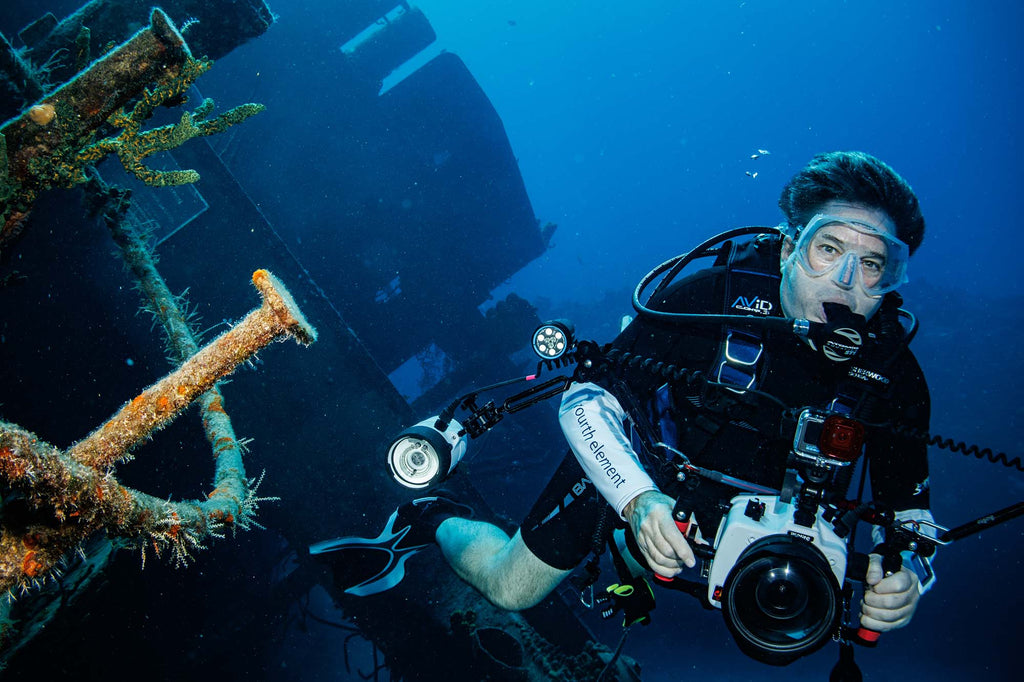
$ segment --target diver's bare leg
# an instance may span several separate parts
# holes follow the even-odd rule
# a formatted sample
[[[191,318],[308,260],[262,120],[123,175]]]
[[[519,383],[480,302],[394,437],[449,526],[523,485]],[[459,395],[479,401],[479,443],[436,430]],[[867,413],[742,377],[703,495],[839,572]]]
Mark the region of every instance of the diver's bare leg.
[[[502,530],[491,524],[452,516],[442,523],[436,533],[436,539],[446,559],[458,576],[479,590],[490,602],[503,609],[520,610],[533,606],[547,596],[570,571],[553,568],[542,561],[528,549],[518,531],[511,540]]]

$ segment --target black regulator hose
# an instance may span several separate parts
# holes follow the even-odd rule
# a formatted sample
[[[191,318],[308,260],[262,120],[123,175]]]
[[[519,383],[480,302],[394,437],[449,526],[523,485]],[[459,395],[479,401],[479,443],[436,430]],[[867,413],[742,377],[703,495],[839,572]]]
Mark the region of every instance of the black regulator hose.
[[[639,301],[644,289],[662,273],[669,273],[661,282],[651,295],[650,299],[661,293],[687,265],[697,258],[706,257],[718,254],[721,249],[712,248],[729,240],[742,236],[775,233],[782,236],[782,232],[777,228],[770,228],[756,226],[737,228],[715,235],[688,252],[669,259],[649,272],[638,284],[633,297],[633,304],[639,313],[646,309]]]
[[[648,304],[659,296],[686,266],[698,258],[720,255],[724,245],[734,238],[750,235],[774,234],[780,237],[785,236],[781,229],[755,226],[738,228],[721,233],[707,240],[688,252],[677,256],[657,266],[641,279],[634,291],[632,305],[639,315],[665,322],[689,325],[723,325],[766,332],[791,333],[811,340],[827,358],[837,361],[850,359],[859,352],[865,319],[839,304],[825,303],[827,322],[812,322],[803,318],[763,317],[751,315],[716,314],[671,312],[652,309]],[[647,299],[647,305],[641,300],[646,289],[661,275],[665,275]]]
[[[731,239],[743,236],[770,233],[782,234],[778,228],[756,227],[741,227],[724,232],[707,240],[688,252],[674,257],[657,266],[641,279],[634,291],[632,303],[638,314],[656,319],[691,324],[725,324],[777,331],[794,332],[804,324],[818,324],[790,318],[768,318],[738,315],[678,313],[654,310],[641,301],[644,290],[661,275],[668,273],[648,297],[648,303],[660,294],[678,275],[681,271],[695,259],[715,255],[721,250],[714,247]]]

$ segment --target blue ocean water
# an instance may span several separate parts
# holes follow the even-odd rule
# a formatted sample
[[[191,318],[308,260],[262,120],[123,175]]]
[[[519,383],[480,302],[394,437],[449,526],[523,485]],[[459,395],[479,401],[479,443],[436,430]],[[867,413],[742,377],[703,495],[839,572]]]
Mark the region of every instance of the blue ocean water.
[[[912,183],[920,198],[929,228],[925,243],[913,260],[906,304],[922,315],[922,330],[913,346],[933,389],[933,427],[940,433],[1017,454],[1024,452],[1019,380],[1024,374],[1024,353],[1017,342],[1024,314],[1016,231],[1019,172],[1022,50],[1018,37],[1023,11],[1017,3],[778,1],[581,2],[418,0],[438,35],[437,48],[455,53],[465,62],[501,117],[538,219],[559,224],[551,248],[494,292],[495,300],[510,292],[544,303],[544,312],[573,311],[585,333],[630,310],[624,295],[651,266],[728,226],[778,223],[777,195],[784,181],[815,153],[833,149],[863,149],[888,161]],[[911,627],[886,637],[877,651],[857,651],[867,679],[1017,679],[1015,647],[1023,634],[1019,614],[1023,522],[1017,521],[945,549],[937,562],[940,582],[925,598]],[[272,2],[280,20],[266,36],[220,60],[199,87],[222,102],[289,100],[288,118],[330,120],[310,74],[322,72],[338,48],[327,36],[334,2]],[[784,670],[764,668],[737,653],[717,615],[702,612],[688,599],[661,598],[652,626],[631,633],[624,652],[642,662],[646,680],[823,679],[835,658],[831,648]],[[933,449],[933,505],[939,522],[954,526],[1024,498],[1021,473]],[[322,228],[332,208],[329,196],[303,197],[302,179],[280,178],[279,192],[296,196],[286,227],[300,238]],[[275,171],[243,165],[234,169],[243,184]],[[316,139],[281,144],[280,155],[301,154]],[[621,310],[596,309],[611,294],[618,297]],[[593,622],[611,646],[618,633]],[[51,3],[58,16],[78,3]],[[537,493],[525,484],[514,493],[527,497]]]
[[[1018,275],[1016,202],[1023,149],[1017,114],[1021,109],[1024,54],[1016,37],[1024,11],[1015,3],[905,2],[463,2],[438,0],[419,3],[438,32],[439,42],[463,58],[501,114],[538,217],[559,223],[552,249],[511,279],[506,288],[527,296],[596,303],[609,290],[627,291],[650,266],[725,228],[745,224],[777,224],[780,186],[813,154],[832,149],[862,149],[883,158],[907,178],[918,194],[928,226],[926,240],[912,262],[906,303],[924,316],[914,348],[932,386],[933,430],[1016,454],[1024,451],[1020,385],[1024,361],[1015,341],[1024,325],[1024,284]],[[1019,615],[1023,525],[1018,521],[947,548],[936,561],[940,579],[907,629],[891,635],[878,650],[857,653],[868,678],[1015,679],[1015,644],[1024,632]],[[707,615],[685,607],[665,613],[661,603],[655,621],[625,649],[645,662],[645,679],[822,679],[831,665],[832,651],[794,665],[786,673],[756,668],[719,648],[708,654],[690,645],[694,629],[710,628]],[[933,505],[939,522],[953,526],[1023,499],[1024,483],[1021,473],[932,448]],[[772,154],[750,159],[761,148]]]
[[[828,149],[862,149],[883,157],[909,179],[921,198],[930,232],[914,266],[916,278],[947,282],[990,295],[1017,295],[1023,291],[1021,282],[1003,276],[1015,268],[1005,244],[1006,209],[1001,199],[1014,195],[1022,149],[1015,118],[1020,102],[1021,53],[1013,36],[1022,11],[1011,3],[986,3],[972,7],[956,2],[562,2],[438,2],[419,2],[439,34],[439,43],[462,57],[490,97],[505,124],[537,214],[561,225],[555,248],[512,282],[520,291],[546,293],[547,269],[557,269],[559,282],[581,300],[605,282],[635,279],[647,264],[711,231],[739,224],[776,224],[780,216],[774,207],[782,182],[812,154]],[[759,147],[772,150],[772,157],[749,158]]]

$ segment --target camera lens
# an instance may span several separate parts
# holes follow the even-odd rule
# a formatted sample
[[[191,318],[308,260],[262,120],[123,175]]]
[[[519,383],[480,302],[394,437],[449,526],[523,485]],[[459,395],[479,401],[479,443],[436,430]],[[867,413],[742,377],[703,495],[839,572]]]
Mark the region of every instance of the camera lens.
[[[765,615],[781,619],[791,618],[805,612],[809,599],[807,583],[798,571],[793,569],[791,565],[772,567],[760,576],[754,589],[754,594],[757,605]]]
[[[830,639],[837,626],[840,615],[840,593],[837,581],[827,561],[818,549],[806,541],[785,535],[769,535],[754,542],[740,555],[726,580],[722,598],[723,612],[728,626],[741,649],[756,660],[776,665],[784,665],[817,649]]]

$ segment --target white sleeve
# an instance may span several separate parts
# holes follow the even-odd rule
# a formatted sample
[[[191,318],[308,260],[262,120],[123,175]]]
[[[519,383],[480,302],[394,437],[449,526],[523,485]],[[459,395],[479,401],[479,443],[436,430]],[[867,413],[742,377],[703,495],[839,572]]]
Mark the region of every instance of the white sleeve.
[[[658,488],[644,470],[626,435],[623,423],[626,415],[617,399],[604,389],[592,383],[572,384],[563,397],[559,412],[560,425],[572,450],[584,471],[600,493],[621,517],[625,506],[640,493]]]

